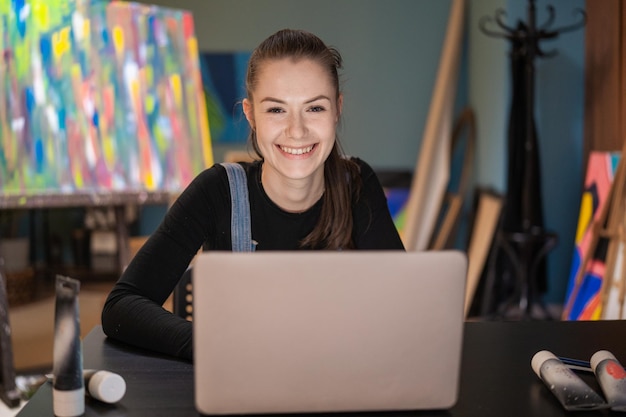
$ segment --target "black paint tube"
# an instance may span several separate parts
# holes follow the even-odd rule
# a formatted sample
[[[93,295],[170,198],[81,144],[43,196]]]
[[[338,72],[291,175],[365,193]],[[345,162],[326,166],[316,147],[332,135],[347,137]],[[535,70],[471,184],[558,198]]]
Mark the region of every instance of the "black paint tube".
[[[121,375],[106,370],[88,369],[83,369],[83,376],[86,395],[103,402],[112,404],[122,400],[126,390],[126,385],[125,381]],[[54,378],[53,374],[46,374],[47,379],[51,384]]]
[[[83,379],[82,350],[80,336],[80,326],[78,297],[80,286],[80,282],[72,278],[56,275],[55,327],[53,365],[53,406],[55,417],[73,417],[83,415],[85,406],[85,391]]]

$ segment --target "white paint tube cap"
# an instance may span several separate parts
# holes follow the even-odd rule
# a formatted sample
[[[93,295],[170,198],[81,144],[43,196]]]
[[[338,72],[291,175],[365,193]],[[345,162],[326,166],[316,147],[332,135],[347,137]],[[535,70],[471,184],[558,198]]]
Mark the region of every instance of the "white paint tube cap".
[[[83,415],[85,407],[85,392],[84,388],[73,390],[61,390],[53,389],[53,407],[54,415],[58,417],[74,417]]]
[[[614,355],[610,352],[606,350],[601,350],[592,355],[592,356],[590,360],[590,365],[593,371],[595,372],[596,368],[601,361],[608,359],[616,361],[617,361]]]
[[[531,366],[533,370],[537,376],[541,377],[540,373],[540,369],[542,365],[546,360],[551,359],[558,359],[558,357],[551,352],[546,350],[542,350],[537,352],[533,357],[531,361]]]
[[[124,396],[126,389],[125,380],[118,374],[103,370],[99,370],[90,379],[88,385],[88,393],[94,398],[107,403],[114,403],[120,400]]]

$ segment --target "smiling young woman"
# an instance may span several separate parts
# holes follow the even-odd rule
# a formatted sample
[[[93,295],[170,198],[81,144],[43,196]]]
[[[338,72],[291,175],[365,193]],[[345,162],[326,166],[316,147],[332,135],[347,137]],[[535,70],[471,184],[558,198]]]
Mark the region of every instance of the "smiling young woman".
[[[336,134],[344,100],[339,88],[339,72],[342,62],[339,52],[307,31],[284,29],[270,36],[254,50],[249,62],[246,83],[247,96],[243,101],[244,114],[250,125],[250,143],[258,158],[253,162],[240,162],[249,201],[251,234],[255,250],[337,250],[360,249],[375,250],[404,249],[390,214],[382,187],[370,166],[359,158],[348,158],[343,155]],[[231,208],[234,202],[226,168],[219,163],[198,175],[173,204],[157,229],[135,256],[110,293],[102,313],[103,329],[108,336],[133,345],[188,359],[192,359],[192,327],[190,322],[165,310],[161,307],[179,281],[198,250],[232,250],[235,243],[231,237]]]
[[[266,61],[258,72],[255,88],[243,102],[243,107],[246,117],[256,133],[255,138],[259,153],[263,157],[262,178],[264,189],[272,201],[287,211],[303,211],[312,206],[321,196],[324,190],[324,164],[335,145],[336,129],[339,120],[341,101],[325,69],[317,62],[309,58],[293,59],[291,57]]]

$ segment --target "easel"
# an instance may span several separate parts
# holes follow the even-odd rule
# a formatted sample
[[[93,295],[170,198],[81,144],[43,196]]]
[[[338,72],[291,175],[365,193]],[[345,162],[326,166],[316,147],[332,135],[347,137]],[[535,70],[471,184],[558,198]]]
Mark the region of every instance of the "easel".
[[[626,267],[623,263],[626,259],[626,193],[625,189],[626,183],[626,140],[622,148],[621,155],[613,182],[607,197],[607,202],[603,207],[600,217],[591,225],[591,239],[589,247],[577,272],[571,293],[562,315],[563,320],[568,318],[570,314],[584,280],[589,264],[593,258],[601,238],[609,239],[608,248],[605,262],[605,270],[600,290],[601,316],[606,319],[605,313],[616,273],[616,269],[620,248],[622,253],[621,275],[617,284],[618,288],[619,318],[624,318],[624,304],[626,297]]]
[[[0,399],[10,408],[14,408],[18,406],[21,400],[19,391],[16,387],[14,362],[9,318],[8,303],[4,277],[4,273],[0,270]]]

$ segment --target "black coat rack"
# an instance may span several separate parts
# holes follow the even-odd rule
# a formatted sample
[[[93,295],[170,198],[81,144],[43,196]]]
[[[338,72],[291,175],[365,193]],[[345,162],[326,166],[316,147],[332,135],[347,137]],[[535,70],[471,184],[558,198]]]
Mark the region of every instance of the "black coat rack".
[[[547,5],[548,19],[543,25],[537,27],[535,0],[528,0],[527,21],[518,21],[515,27],[507,26],[504,21],[507,12],[501,9],[496,10],[494,17],[486,16],[479,21],[479,28],[488,36],[507,39],[511,44],[510,56],[512,83],[512,98],[508,128],[508,163],[506,199],[490,258],[481,304],[481,314],[485,316],[493,315],[508,318],[512,314],[521,318],[532,318],[537,305],[544,318],[551,318],[539,296],[539,291],[545,291],[546,283],[545,255],[556,245],[557,235],[544,229],[541,195],[541,178],[539,148],[534,115],[535,85],[535,59],[556,56],[556,51],[545,52],[540,45],[541,41],[555,38],[563,33],[584,27],[586,13],[578,8],[579,20],[573,24],[554,29],[555,10],[552,5]],[[488,28],[495,23],[499,30]]]

